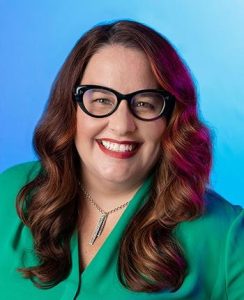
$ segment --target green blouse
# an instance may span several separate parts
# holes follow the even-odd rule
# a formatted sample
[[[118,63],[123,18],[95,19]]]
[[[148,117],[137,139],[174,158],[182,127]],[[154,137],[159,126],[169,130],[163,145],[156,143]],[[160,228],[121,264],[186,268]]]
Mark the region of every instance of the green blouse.
[[[0,175],[0,299],[7,300],[25,299],[34,300],[46,299],[51,300],[69,300],[73,299],[92,300],[102,299],[111,300],[122,300],[133,299],[144,300],[171,299],[238,300],[244,299],[244,214],[242,208],[231,204],[212,191],[207,191],[205,195],[205,212],[203,216],[193,221],[184,222],[178,225],[175,232],[176,237],[183,248],[188,265],[187,275],[181,287],[175,292],[164,291],[155,293],[136,292],[128,290],[120,283],[117,273],[118,251],[121,238],[129,221],[146,200],[149,195],[152,177],[147,179],[134,196],[116,225],[92,261],[80,275],[79,268],[79,257],[77,232],[74,232],[70,246],[72,251],[72,268],[68,278],[52,288],[44,290],[36,288],[31,281],[22,277],[21,273],[16,271],[17,267],[34,265],[38,262],[33,251],[33,240],[29,229],[18,218],[15,208],[16,195],[22,186],[36,175],[40,167],[39,163],[33,162],[16,166],[9,169]]]

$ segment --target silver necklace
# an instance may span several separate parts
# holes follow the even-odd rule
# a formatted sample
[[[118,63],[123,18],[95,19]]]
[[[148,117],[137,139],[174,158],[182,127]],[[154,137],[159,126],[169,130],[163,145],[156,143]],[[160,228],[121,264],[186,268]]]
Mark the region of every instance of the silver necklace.
[[[109,215],[127,206],[129,202],[129,201],[107,212],[98,206],[92,198],[90,194],[86,191],[82,185],[81,184],[81,188],[84,193],[85,196],[94,207],[102,214],[97,223],[94,231],[89,242],[90,245],[93,245],[98,237],[101,235],[105,226],[108,216]]]

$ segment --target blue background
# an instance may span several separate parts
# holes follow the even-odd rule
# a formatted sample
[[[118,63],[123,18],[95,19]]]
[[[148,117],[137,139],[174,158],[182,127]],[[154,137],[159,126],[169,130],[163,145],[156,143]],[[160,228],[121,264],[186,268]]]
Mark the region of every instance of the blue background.
[[[189,66],[194,77],[199,97],[201,117],[213,133],[214,151],[214,163],[211,175],[211,186],[224,197],[234,203],[244,205],[243,189],[244,185],[243,171],[244,167],[244,7],[244,1],[208,0],[203,1],[187,0],[166,0],[94,1],[56,1],[4,1],[0,1],[0,87],[0,171],[17,163],[35,159],[35,155],[32,149],[32,136],[35,125],[40,117],[48,97],[52,82],[70,50],[81,35],[91,27],[100,22],[114,20],[121,18],[129,18],[146,23],[160,32],[169,39]]]

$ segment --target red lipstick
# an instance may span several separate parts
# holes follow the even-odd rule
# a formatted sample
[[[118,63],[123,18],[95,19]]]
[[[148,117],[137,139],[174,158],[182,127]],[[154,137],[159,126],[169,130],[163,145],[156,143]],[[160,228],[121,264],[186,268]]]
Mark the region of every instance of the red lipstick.
[[[103,138],[105,139],[97,140],[96,140],[100,149],[107,155],[115,158],[122,159],[128,159],[134,156],[138,151],[141,145],[140,143],[132,141],[119,141],[111,139]],[[107,141],[113,143],[127,145],[133,145],[133,149],[131,151],[127,151],[121,152],[108,149],[102,144],[102,141]]]

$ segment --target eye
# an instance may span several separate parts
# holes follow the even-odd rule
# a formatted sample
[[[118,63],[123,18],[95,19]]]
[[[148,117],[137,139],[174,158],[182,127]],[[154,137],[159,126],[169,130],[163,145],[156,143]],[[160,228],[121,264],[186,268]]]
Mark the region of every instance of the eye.
[[[147,109],[154,110],[155,108],[155,106],[150,102],[142,101],[138,101],[134,103],[133,102],[133,106],[138,109],[145,109],[149,110]]]
[[[103,98],[96,98],[98,99],[94,99],[93,98],[92,103],[97,103],[107,105],[113,105],[113,101],[109,100],[111,99]]]

